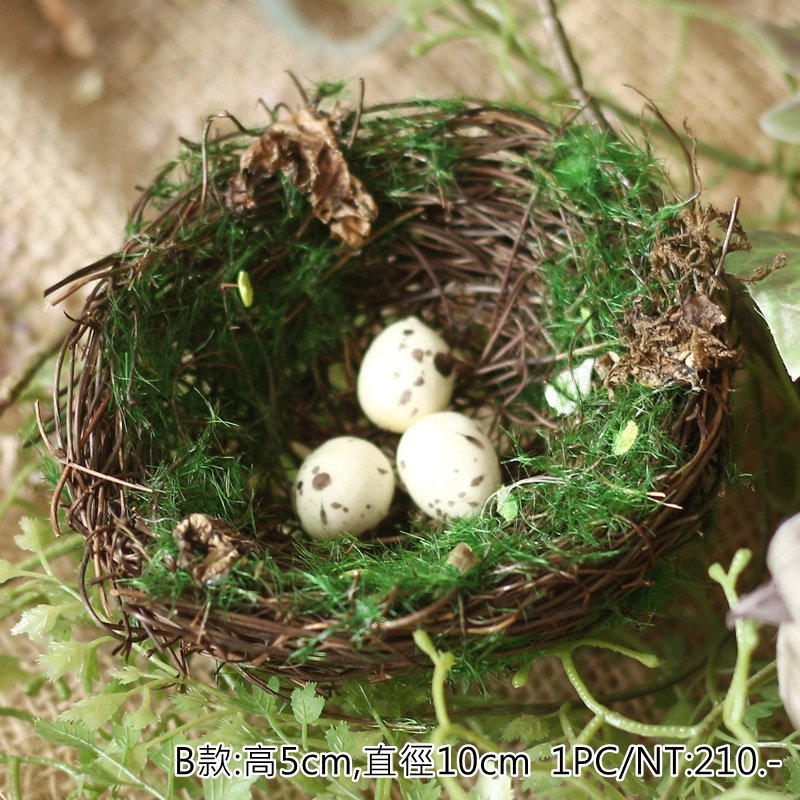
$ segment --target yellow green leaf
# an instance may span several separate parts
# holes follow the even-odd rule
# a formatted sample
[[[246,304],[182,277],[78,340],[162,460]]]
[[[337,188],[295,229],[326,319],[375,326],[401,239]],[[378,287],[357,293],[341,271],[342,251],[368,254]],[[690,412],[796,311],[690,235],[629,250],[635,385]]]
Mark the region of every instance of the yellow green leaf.
[[[237,276],[237,286],[240,297],[245,308],[248,308],[252,306],[254,299],[254,292],[251,280],[248,271],[240,270]]]
[[[637,438],[639,433],[639,429],[637,423],[630,419],[625,426],[617,434],[614,441],[612,452],[615,455],[622,455],[626,453],[631,449]]]
[[[40,558],[44,558],[43,551],[46,545],[52,541],[52,533],[48,524],[44,519],[29,517],[23,517],[20,521],[20,527],[22,532],[15,537],[15,542],[19,548],[38,554]]]
[[[48,634],[53,629],[66,605],[52,605],[41,604],[28,609],[24,610],[20,619],[11,631],[13,635],[27,634],[32,641],[38,640]]]

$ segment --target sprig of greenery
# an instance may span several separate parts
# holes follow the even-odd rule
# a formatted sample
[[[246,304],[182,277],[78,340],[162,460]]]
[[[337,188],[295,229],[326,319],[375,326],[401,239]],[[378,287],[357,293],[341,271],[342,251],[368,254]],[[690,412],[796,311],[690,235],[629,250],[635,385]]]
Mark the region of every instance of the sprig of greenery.
[[[32,725],[37,735],[74,753],[74,760],[65,764],[43,756],[0,754],[14,786],[20,786],[21,770],[57,766],[73,784],[72,797],[100,797],[104,792],[137,789],[158,798],[257,797],[270,790],[269,781],[221,777],[213,780],[174,777],[172,759],[175,743],[223,742],[236,750],[253,743],[298,743],[304,752],[347,752],[363,767],[364,745],[386,742],[399,747],[406,741],[427,742],[435,747],[470,742],[484,752],[498,752],[524,746],[535,768],[524,781],[525,789],[549,794],[571,790],[594,796],[688,797],[708,790],[708,778],[678,778],[649,782],[630,774],[619,784],[588,769],[580,778],[552,776],[554,745],[616,743],[622,750],[633,741],[682,738],[690,749],[702,743],[738,745],[752,741],[786,753],[784,777],[791,785],[800,778],[800,753],[793,737],[784,738],[766,725],[778,708],[774,663],[753,670],[753,654],[740,650],[728,691],[710,702],[704,691],[697,695],[686,678],[666,692],[683,699],[662,724],[639,723],[600,701],[580,673],[576,656],[580,648],[600,648],[616,658],[634,659],[657,672],[666,669],[658,655],[615,641],[589,638],[548,653],[558,657],[579,698],[555,708],[520,715],[514,703],[498,712],[485,709],[457,718],[448,706],[468,707],[476,689],[453,676],[454,654],[439,651],[422,630],[414,638],[434,666],[427,689],[424,681],[399,681],[378,690],[363,682],[350,682],[323,698],[312,683],[295,689],[271,677],[268,692],[249,683],[241,670],[223,665],[211,681],[180,675],[171,664],[137,646],[130,661],[113,668],[101,667],[99,655],[110,643],[104,634],[80,642],[74,634],[89,618],[80,610],[74,587],[55,576],[46,521],[28,520],[20,540],[49,563],[23,570],[5,561],[0,590],[0,610],[37,611],[20,619],[20,632],[47,646],[39,662],[43,674],[68,685],[82,681],[90,693],[70,705],[56,720],[38,719],[6,708],[0,710]],[[364,797],[370,782],[297,777],[300,790],[321,797]],[[787,795],[771,789],[771,777],[752,776],[744,780],[721,779],[714,784],[721,796],[777,798]],[[711,571],[731,600],[735,599],[735,585],[745,567],[746,557],[739,553],[727,574],[715,566]],[[404,800],[441,797],[436,784],[401,780],[394,783]],[[459,800],[469,796],[457,780],[442,777],[442,792]],[[730,660],[719,658],[708,662],[713,682],[731,670]],[[41,685],[35,676],[11,671],[17,682]],[[372,789],[386,797],[394,782],[386,779]],[[33,598],[24,610],[17,606],[24,596]],[[37,619],[48,621],[44,628],[35,625]]]

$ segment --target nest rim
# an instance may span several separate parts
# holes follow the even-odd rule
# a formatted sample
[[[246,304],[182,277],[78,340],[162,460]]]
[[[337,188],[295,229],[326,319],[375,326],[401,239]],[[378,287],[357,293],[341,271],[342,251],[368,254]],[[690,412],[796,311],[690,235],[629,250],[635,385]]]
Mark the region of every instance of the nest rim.
[[[523,638],[539,648],[557,645],[589,631],[611,599],[625,598],[635,589],[647,585],[647,573],[663,555],[681,544],[704,516],[717,492],[728,419],[727,400],[731,383],[731,368],[706,370],[699,391],[691,392],[674,422],[675,440],[687,455],[681,466],[659,484],[665,502],[614,538],[613,549],[620,554],[601,561],[558,566],[534,580],[519,575],[498,587],[506,610],[474,625],[464,611],[459,590],[447,592],[423,608],[373,624],[358,648],[334,619],[294,618],[281,607],[280,600],[256,614],[205,608],[201,592],[166,603],[126,584],[125,578],[138,571],[148,558],[148,531],[130,522],[127,493],[142,486],[121,467],[125,434],[120,416],[107,417],[112,401],[104,359],[102,322],[109,288],[125,282],[135,237],[120,251],[70,276],[52,291],[68,284],[70,293],[85,283],[97,281],[59,354],[53,399],[55,431],[40,422],[44,438],[63,470],[52,495],[51,520],[55,532],[61,531],[60,508],[66,490],[66,523],[87,538],[79,576],[84,600],[94,618],[119,641],[122,652],[147,639],[159,650],[169,653],[185,671],[189,652],[204,651],[224,662],[262,668],[295,680],[313,680],[330,684],[355,675],[381,681],[426,664],[411,635],[420,624],[440,642],[456,643],[466,638],[513,632],[517,645],[503,650],[503,659],[529,654],[531,645],[517,644]],[[516,131],[521,140],[552,137],[556,130],[526,112],[506,105],[465,104],[461,124],[492,123]],[[203,183],[185,208],[201,208],[212,202],[204,166]],[[319,651],[304,662],[294,659],[299,649],[310,640],[319,643]],[[453,111],[434,107],[434,112],[452,120]],[[143,214],[145,194],[133,213],[134,218]],[[90,584],[100,587],[95,598],[90,597]],[[360,109],[352,125],[355,132],[362,113]],[[371,111],[382,114],[390,107],[380,106]],[[90,563],[94,565],[95,579],[88,577]]]

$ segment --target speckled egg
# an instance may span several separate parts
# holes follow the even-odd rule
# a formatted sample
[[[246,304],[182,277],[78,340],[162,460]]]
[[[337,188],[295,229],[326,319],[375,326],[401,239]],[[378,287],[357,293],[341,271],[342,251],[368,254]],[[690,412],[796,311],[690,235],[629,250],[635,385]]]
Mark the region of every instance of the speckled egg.
[[[394,494],[395,482],[391,464],[381,450],[366,440],[350,436],[330,439],[308,455],[301,466],[293,486],[293,499],[295,510],[303,528],[309,535],[318,540],[334,539],[346,533],[358,535],[377,526],[387,515]]]
[[[364,355],[357,379],[357,396],[362,409],[368,418],[378,427],[401,434],[422,417],[446,409],[452,397],[455,382],[454,359],[448,346],[441,336],[415,317],[409,317],[387,327],[371,343]]]
[[[451,518],[470,516],[480,512],[486,500],[502,484],[499,461],[493,445],[472,420],[462,414],[454,412],[441,412],[427,416],[416,423],[403,434],[398,445],[397,456],[398,473],[412,499],[423,512],[432,517]]]

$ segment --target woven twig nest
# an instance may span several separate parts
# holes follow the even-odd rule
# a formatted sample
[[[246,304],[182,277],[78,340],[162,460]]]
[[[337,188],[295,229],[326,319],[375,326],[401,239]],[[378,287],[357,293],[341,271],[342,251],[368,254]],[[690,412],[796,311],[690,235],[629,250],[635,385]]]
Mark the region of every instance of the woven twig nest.
[[[571,638],[619,614],[625,597],[646,586],[660,556],[694,534],[718,487],[733,355],[721,310],[712,302],[719,259],[742,236],[734,220],[694,203],[666,203],[663,174],[647,150],[575,123],[557,130],[518,108],[450,101],[325,113],[315,103],[295,114],[279,109],[267,130],[235,130],[185,147],[144,193],[131,218],[129,239],[121,250],[71,276],[56,289],[97,281],[63,348],[57,371],[57,407],[47,441],[63,469],[54,494],[53,520],[87,536],[82,578],[88,605],[124,646],[147,639],[178,656],[197,650],[299,679],[330,681],[353,675],[385,678],[424,662],[411,637],[420,626],[477,672]],[[391,454],[398,437],[371,427],[355,402],[355,377],[364,348],[383,324],[414,314],[441,333],[457,356],[456,409],[488,419],[502,455],[504,486],[475,518],[430,520],[399,491],[386,522],[362,538],[316,543],[301,533],[291,505],[291,483],[303,453],[335,435],[363,435]],[[588,357],[595,358],[591,391],[559,414],[544,401],[544,387]]]

